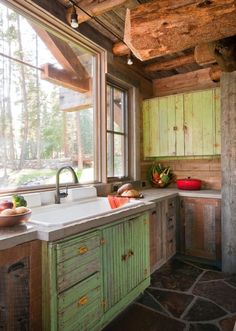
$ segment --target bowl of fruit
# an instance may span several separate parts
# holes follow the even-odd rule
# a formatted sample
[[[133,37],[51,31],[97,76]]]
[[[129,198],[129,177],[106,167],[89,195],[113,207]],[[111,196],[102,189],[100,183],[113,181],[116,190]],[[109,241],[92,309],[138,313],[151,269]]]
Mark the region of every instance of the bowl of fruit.
[[[174,175],[171,170],[170,167],[165,167],[160,164],[158,164],[154,163],[148,170],[147,177],[149,181],[153,187],[162,188],[163,188],[167,187],[170,183],[174,181]]]
[[[0,202],[0,227],[4,227],[13,226],[18,224],[22,222],[26,222],[30,218],[31,214],[31,210],[27,207],[27,203],[23,196],[15,195],[12,197],[12,201],[7,200],[1,201]]]

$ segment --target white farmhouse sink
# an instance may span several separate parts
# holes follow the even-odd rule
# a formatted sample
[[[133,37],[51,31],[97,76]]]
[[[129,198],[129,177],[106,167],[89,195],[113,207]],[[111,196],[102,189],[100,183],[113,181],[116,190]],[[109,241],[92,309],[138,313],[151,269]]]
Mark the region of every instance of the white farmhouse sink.
[[[138,206],[143,204],[143,202],[138,200],[131,200],[126,204],[118,208],[114,209],[111,208],[109,203],[108,198],[102,197],[94,197],[86,200],[70,203],[65,203],[57,205],[55,204],[53,205],[36,208],[32,210],[32,218],[30,222],[40,225],[47,226],[51,226],[66,225],[84,220],[90,218],[99,216],[123,210],[129,208]]]

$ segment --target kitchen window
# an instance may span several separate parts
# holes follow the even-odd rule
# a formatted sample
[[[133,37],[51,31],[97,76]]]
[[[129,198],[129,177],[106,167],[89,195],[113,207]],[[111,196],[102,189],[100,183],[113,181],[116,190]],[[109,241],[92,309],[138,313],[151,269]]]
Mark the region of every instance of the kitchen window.
[[[110,83],[107,83],[107,175],[108,179],[117,178],[123,178],[128,176],[128,108],[128,90]]]
[[[35,23],[0,3],[0,19],[1,23],[0,44],[0,138],[1,145],[0,154],[0,191],[8,190],[27,189],[55,185],[55,176],[57,169],[64,165],[70,165],[74,167],[77,173],[80,183],[96,182],[100,180],[99,148],[100,144],[98,120],[99,105],[98,88],[102,86],[97,80],[102,67],[97,59],[101,59],[95,49],[91,48],[79,41],[73,40],[68,41],[44,26]],[[70,181],[65,172],[64,182]]]

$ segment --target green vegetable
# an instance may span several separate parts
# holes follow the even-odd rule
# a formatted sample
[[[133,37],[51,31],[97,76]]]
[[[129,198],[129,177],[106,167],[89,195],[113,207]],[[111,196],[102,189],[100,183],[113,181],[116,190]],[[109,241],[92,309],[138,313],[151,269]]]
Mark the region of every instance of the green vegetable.
[[[27,202],[23,196],[17,195],[13,195],[12,197],[12,201],[14,205],[15,208],[18,207],[24,206],[25,207],[27,206]]]

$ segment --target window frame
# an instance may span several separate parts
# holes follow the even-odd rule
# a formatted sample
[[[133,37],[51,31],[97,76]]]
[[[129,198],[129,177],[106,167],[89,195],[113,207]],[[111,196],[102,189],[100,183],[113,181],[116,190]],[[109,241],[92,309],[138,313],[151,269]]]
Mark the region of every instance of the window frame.
[[[94,152],[94,160],[97,166],[94,170],[95,181],[90,183],[91,184],[101,183],[104,179],[103,169],[106,149],[105,151],[103,144],[104,139],[103,134],[104,130],[105,112],[102,112],[102,109],[105,109],[105,100],[106,96],[104,87],[106,82],[105,77],[107,70],[107,54],[106,50],[84,36],[56,17],[52,15],[41,7],[34,3],[24,2],[20,0],[2,0],[2,4],[7,6],[29,20],[50,32],[61,39],[74,44],[80,43],[91,52],[94,53],[94,61],[96,61],[96,69],[94,87],[96,93],[96,97],[94,107],[94,125],[96,144],[96,148]],[[46,185],[27,187],[20,187],[14,190],[8,188],[0,190],[0,194],[7,194],[13,192],[26,192],[52,190],[55,186],[55,183],[51,185]],[[90,184],[77,184],[69,183],[69,186],[82,186]]]
[[[106,83],[106,91],[108,86],[110,86],[111,90],[110,99],[111,120],[113,124],[114,116],[114,89],[121,90],[119,91],[123,92],[123,96],[122,101],[124,106],[123,111],[123,119],[122,117],[123,125],[124,129],[123,132],[120,132],[113,129],[113,130],[106,128],[107,141],[108,143],[108,134],[112,134],[113,139],[112,140],[113,158],[112,163],[113,173],[114,175],[114,139],[115,135],[123,136],[124,138],[124,160],[123,164],[124,172],[124,176],[120,177],[114,176],[108,176],[108,173],[107,176],[107,180],[109,181],[128,179],[129,177],[129,156],[128,158],[129,152],[128,154],[129,148],[129,118],[128,114],[129,110],[129,90],[128,88],[108,80]]]

